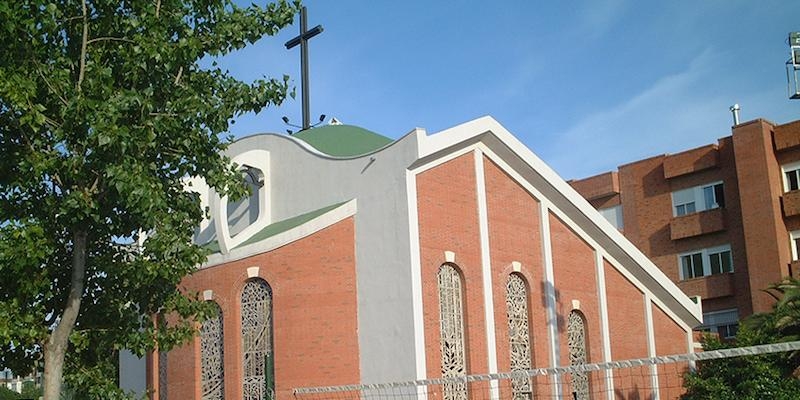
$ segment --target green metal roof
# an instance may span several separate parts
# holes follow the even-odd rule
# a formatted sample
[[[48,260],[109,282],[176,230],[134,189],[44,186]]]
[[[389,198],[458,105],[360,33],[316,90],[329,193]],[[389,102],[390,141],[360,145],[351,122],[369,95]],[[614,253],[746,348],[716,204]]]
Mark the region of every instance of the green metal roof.
[[[309,221],[338,207],[346,202],[336,204],[332,205],[313,211],[270,224],[237,247],[240,247],[261,241],[273,236],[304,224]]]
[[[379,149],[393,142],[393,140],[360,127],[349,125],[327,125],[301,131],[293,135],[294,137],[302,140],[321,152],[332,156],[343,157],[351,157],[366,154]]]
[[[210,251],[211,254],[218,253],[220,252],[220,248],[219,243],[217,240],[213,240],[209,242],[200,246]]]
[[[347,202],[343,202],[319,209],[267,225],[260,231],[256,233],[247,240],[235,248],[255,243],[266,239],[304,224],[315,218],[332,210],[342,205]],[[214,253],[220,253],[219,242],[214,240],[202,246]]]

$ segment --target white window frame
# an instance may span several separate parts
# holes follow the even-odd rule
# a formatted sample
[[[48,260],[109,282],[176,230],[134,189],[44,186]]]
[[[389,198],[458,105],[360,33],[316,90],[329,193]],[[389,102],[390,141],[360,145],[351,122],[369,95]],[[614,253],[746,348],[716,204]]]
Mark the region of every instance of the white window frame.
[[[788,163],[781,166],[781,177],[783,184],[783,192],[785,193],[791,191],[789,187],[789,182],[786,176],[788,172],[797,171],[798,177],[798,181],[800,184],[800,161]]]
[[[708,276],[735,272],[735,267],[733,261],[733,253],[729,244],[707,248],[695,250],[678,254],[677,259],[680,280],[686,280],[706,277]],[[682,261],[683,256],[691,256],[696,254],[701,254],[703,275],[691,277],[685,277]],[[726,251],[730,252],[731,262],[731,271],[722,272],[717,274],[712,274],[711,267],[711,255],[721,253]]]
[[[791,256],[792,261],[797,261],[800,257],[800,250],[798,240],[800,240],[800,230],[799,230],[789,232]]]
[[[705,188],[712,187],[721,184],[723,185],[723,193],[724,191],[724,181],[716,181],[692,187],[673,191],[671,194],[673,216],[676,217],[712,209],[721,208],[715,197],[714,202],[710,207],[706,208]],[[685,212],[682,214],[678,214],[678,207],[688,205],[690,204],[694,204],[694,210],[690,212]],[[678,203],[676,197],[688,197],[693,200]],[[687,192],[688,196],[678,196],[682,194]],[[712,194],[715,193],[712,189]]]
[[[598,212],[618,230],[622,230],[624,225],[622,205],[618,203],[618,205],[598,209]]]
[[[700,329],[707,330],[719,334],[721,338],[728,339],[734,338],[736,335],[723,336],[719,331],[719,327],[724,326],[739,325],[739,318],[738,309],[734,308],[730,309],[722,310],[703,313],[703,325],[701,325]],[[726,314],[731,315],[735,315],[735,322],[733,318],[724,318],[720,321],[715,321],[715,324],[708,324],[708,318],[725,315]]]

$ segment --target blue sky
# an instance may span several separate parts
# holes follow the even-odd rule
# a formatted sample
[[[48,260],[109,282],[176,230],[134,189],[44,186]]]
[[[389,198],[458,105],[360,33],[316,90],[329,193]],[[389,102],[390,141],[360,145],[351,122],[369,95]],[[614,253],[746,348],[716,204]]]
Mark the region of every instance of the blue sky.
[[[790,57],[786,38],[789,31],[800,31],[800,0],[600,1],[395,1],[307,0],[310,27],[321,23],[326,31],[310,41],[312,122],[321,113],[396,139],[418,126],[431,133],[490,114],[566,179],[590,176],[638,159],[704,145],[730,134],[732,119],[728,107],[739,102],[742,122],[761,117],[780,124],[800,119],[800,100],[787,100],[785,62]],[[240,118],[230,131],[237,137],[260,132],[285,132],[283,114],[297,124],[301,123],[299,47],[288,51],[282,45],[297,34],[299,23],[223,59],[220,65],[247,82],[265,76],[290,75],[298,90],[296,99],[288,99],[284,105]]]

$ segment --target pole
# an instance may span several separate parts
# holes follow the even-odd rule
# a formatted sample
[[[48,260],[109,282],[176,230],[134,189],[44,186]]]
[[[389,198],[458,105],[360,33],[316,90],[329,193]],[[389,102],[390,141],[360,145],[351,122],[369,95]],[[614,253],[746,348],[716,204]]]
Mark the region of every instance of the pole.
[[[302,129],[306,130],[310,128],[310,101],[309,74],[308,49],[307,38],[303,37],[301,47],[301,64],[302,68],[301,72],[302,96]],[[307,32],[307,13],[306,8],[304,5],[301,10],[301,37]]]

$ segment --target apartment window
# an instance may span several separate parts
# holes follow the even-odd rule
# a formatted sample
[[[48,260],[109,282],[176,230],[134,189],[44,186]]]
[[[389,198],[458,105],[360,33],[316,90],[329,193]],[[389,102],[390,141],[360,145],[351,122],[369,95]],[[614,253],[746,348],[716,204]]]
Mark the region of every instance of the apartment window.
[[[789,164],[781,166],[784,173],[784,192],[794,191],[795,190],[800,190],[800,161]]]
[[[679,255],[680,277],[683,280],[718,274],[733,272],[733,267],[731,250],[729,245],[725,245],[712,248],[703,249],[692,252]]]
[[[598,209],[598,212],[616,228],[619,230],[623,229],[623,221],[622,206],[620,205],[610,207],[606,208]]]
[[[683,274],[681,279],[689,279],[704,276],[703,270],[702,253],[694,253],[690,254],[680,256],[682,270]]]
[[[673,209],[674,216],[680,216],[696,212],[725,207],[724,190],[724,186],[722,182],[714,182],[716,183],[707,184],[676,191],[672,193]]]
[[[735,337],[739,326],[737,309],[732,309],[730,310],[708,312],[703,314],[703,324],[700,328],[700,330],[717,333],[722,338],[727,339],[731,339]]]
[[[792,259],[794,261],[800,260],[800,230],[790,232],[790,247]]]
[[[709,260],[710,264],[711,274],[719,274],[723,273],[732,272],[732,258],[730,249],[726,249],[724,250],[720,250],[709,254]]]

